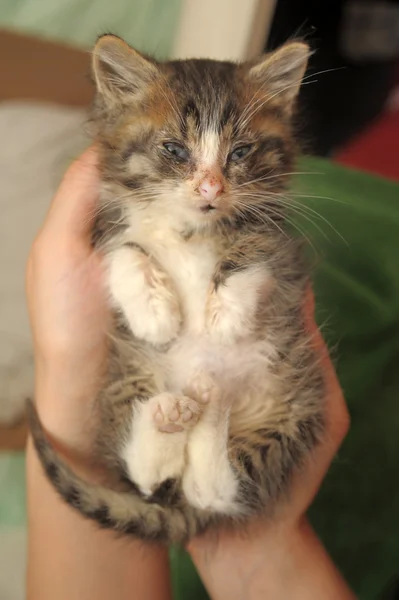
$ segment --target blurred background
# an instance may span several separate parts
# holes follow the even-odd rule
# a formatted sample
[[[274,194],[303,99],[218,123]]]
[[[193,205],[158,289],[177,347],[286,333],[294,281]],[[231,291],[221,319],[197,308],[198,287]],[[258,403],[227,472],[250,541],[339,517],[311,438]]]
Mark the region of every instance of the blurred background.
[[[22,415],[23,400],[33,392],[31,345],[24,298],[24,267],[29,247],[65,168],[88,142],[85,133],[86,110],[93,92],[89,77],[90,50],[97,36],[108,31],[119,35],[137,48],[161,58],[208,57],[222,59],[243,60],[273,49],[294,36],[306,39],[314,51],[299,99],[298,125],[304,153],[293,188],[296,200],[305,206],[307,217],[297,225],[310,239],[320,263],[314,279],[320,325],[331,348],[352,417],[352,429],[310,513],[313,524],[358,597],[365,600],[399,598],[399,481],[397,465],[399,457],[399,146],[399,0],[112,0],[0,0],[0,218],[0,523],[0,600],[23,600],[26,544],[23,447],[27,430]],[[207,598],[185,554],[175,548],[171,553],[176,598]]]

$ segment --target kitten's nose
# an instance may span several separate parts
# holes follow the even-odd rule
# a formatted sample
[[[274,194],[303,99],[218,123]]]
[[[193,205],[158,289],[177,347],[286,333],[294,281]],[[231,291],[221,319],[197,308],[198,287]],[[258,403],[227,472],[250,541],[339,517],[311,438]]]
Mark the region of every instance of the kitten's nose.
[[[199,190],[202,197],[211,202],[215,200],[223,191],[223,183],[217,178],[213,177],[211,178],[207,178],[202,181],[199,187]]]

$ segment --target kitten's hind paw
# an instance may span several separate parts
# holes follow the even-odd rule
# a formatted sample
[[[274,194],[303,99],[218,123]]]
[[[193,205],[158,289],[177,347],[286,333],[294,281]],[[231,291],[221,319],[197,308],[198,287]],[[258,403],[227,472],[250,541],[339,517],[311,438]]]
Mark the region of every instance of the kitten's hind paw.
[[[184,389],[184,393],[188,396],[196,400],[203,405],[209,402],[215,402],[220,400],[220,389],[211,376],[206,371],[200,371],[192,378]]]
[[[238,494],[238,483],[229,465],[220,463],[214,455],[212,462],[208,464],[204,463],[204,467],[202,471],[189,465],[183,476],[183,489],[185,497],[191,506],[202,510],[206,510],[234,515],[241,513],[241,506],[236,502]]]
[[[195,400],[183,395],[177,395],[170,393],[164,393],[154,397],[151,401],[153,404],[153,417],[154,423],[159,432],[164,433],[177,433],[191,428],[197,422],[202,410],[201,405]]]

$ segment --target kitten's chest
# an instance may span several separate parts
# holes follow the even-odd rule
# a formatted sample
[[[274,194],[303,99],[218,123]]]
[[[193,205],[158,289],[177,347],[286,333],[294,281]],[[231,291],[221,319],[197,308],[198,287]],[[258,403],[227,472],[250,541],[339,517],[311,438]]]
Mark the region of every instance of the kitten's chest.
[[[186,330],[195,333],[203,332],[204,327],[205,305],[213,274],[220,256],[215,243],[210,239],[196,237],[186,240],[177,233],[165,226],[161,227],[143,223],[135,232],[134,241],[142,246],[158,263],[169,276],[180,300]]]

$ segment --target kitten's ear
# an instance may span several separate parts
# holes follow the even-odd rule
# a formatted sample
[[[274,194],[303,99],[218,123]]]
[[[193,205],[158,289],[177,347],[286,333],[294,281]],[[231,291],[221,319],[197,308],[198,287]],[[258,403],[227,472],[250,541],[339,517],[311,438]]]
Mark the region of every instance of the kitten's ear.
[[[307,67],[308,59],[312,52],[307,44],[300,42],[292,42],[286,44],[272,53],[268,54],[249,70],[249,75],[250,79],[259,83],[270,94],[270,98],[274,97],[286,105],[289,111],[291,110],[293,102],[297,95],[305,72]]]
[[[115,100],[119,99],[126,94],[137,94],[143,90],[146,85],[158,75],[158,69],[154,63],[130,47],[126,42],[114,35],[105,35],[99,38],[93,50],[92,57],[92,70],[98,92],[109,100]]]

